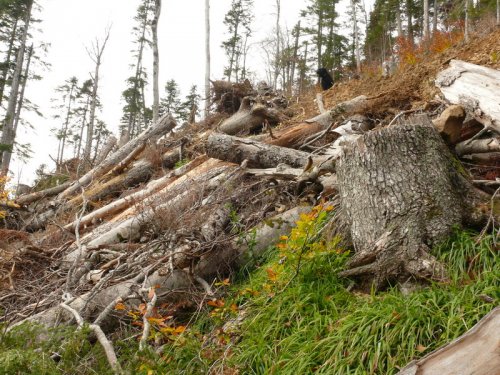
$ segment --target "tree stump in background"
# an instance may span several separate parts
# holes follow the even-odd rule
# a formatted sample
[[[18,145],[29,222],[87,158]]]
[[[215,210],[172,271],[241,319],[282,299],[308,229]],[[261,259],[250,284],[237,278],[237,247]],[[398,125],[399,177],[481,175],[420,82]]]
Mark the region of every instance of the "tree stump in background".
[[[355,252],[348,265],[349,269],[342,272],[342,276],[355,276],[374,283],[378,289],[390,281],[406,281],[410,278],[443,280],[447,277],[444,268],[430,253],[430,249],[449,235],[453,226],[460,225],[471,215],[470,197],[471,185],[455,168],[455,163],[444,142],[427,117],[415,117],[409,124],[385,128],[379,131],[372,131],[346,147],[337,163],[338,185],[340,196],[340,217],[348,227]]]

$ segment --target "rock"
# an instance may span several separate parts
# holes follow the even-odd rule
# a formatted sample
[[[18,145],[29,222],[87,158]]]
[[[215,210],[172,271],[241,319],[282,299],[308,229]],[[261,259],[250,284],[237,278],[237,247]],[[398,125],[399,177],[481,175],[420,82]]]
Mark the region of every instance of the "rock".
[[[451,144],[456,144],[460,140],[462,127],[463,122],[466,116],[464,109],[458,105],[452,105],[443,111],[441,115],[437,119],[433,120],[433,124],[438,130],[445,141]]]

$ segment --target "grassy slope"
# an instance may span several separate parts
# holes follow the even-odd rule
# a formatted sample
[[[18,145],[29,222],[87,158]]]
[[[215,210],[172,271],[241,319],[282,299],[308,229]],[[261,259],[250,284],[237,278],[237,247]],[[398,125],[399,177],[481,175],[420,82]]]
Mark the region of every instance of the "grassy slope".
[[[118,354],[123,366],[135,374],[201,374],[212,373],[235,374],[394,374],[398,368],[461,335],[496,305],[500,299],[498,257],[498,250],[494,248],[492,236],[484,237],[478,245],[472,233],[460,232],[436,250],[436,254],[449,265],[451,279],[449,283],[431,285],[405,297],[395,289],[375,295],[349,291],[350,281],[336,278],[335,271],[342,267],[349,254],[339,250],[334,242],[328,243],[316,235],[327,215],[303,217],[296,231],[276,248],[269,251],[267,259],[254,269],[238,276],[233,286],[225,286],[225,296],[205,307],[183,334],[169,337],[160,356],[152,352],[137,353],[137,341],[131,340],[117,343]],[[100,347],[89,345],[82,334],[69,335],[67,330],[58,330],[41,346],[29,340],[35,335],[32,327],[17,333],[4,335],[0,339],[0,374],[75,374],[109,373]],[[63,356],[57,365],[49,357],[55,350]],[[484,295],[494,298],[494,303],[485,302]],[[242,315],[241,324],[235,323]]]

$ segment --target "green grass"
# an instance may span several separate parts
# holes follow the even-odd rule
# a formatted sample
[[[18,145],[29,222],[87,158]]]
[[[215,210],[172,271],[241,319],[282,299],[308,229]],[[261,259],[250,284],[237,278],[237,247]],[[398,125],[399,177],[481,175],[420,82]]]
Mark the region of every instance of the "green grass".
[[[395,288],[382,293],[365,294],[349,291],[351,284],[349,280],[337,278],[336,274],[344,265],[347,255],[332,248],[311,244],[302,256],[300,272],[296,275],[298,255],[289,256],[287,261],[277,250],[270,250],[259,266],[244,271],[227,287],[224,307],[206,307],[183,334],[166,345],[160,355],[150,351],[138,353],[137,340],[116,340],[117,353],[123,367],[131,373],[138,374],[205,374],[213,370],[231,369],[246,374],[396,374],[399,368],[459,336],[469,329],[498,304],[500,300],[498,254],[491,236],[486,236],[477,245],[474,233],[458,232],[435,251],[435,255],[449,266],[450,282],[430,285],[406,296]],[[41,343],[34,342],[36,327],[23,327],[18,331],[0,336],[0,374],[105,374],[110,373],[99,345],[90,345],[84,332],[77,333],[61,328],[51,332],[50,339]],[[247,314],[241,326],[235,333],[221,331],[223,324],[239,315],[235,310]],[[61,354],[61,360],[57,364],[48,357],[55,351]],[[484,294],[494,299],[494,303],[485,302]]]

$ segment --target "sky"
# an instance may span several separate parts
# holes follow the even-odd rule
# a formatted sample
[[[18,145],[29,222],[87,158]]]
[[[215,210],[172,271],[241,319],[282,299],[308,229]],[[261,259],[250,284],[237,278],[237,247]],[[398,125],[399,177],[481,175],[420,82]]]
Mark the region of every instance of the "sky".
[[[81,82],[90,78],[89,72],[94,71],[93,63],[85,51],[96,38],[103,38],[106,27],[111,26],[110,38],[104,53],[100,76],[99,94],[103,105],[102,112],[99,116],[113,133],[118,133],[123,104],[121,94],[125,87],[125,80],[132,75],[132,29],[139,0],[44,0],[38,2],[43,6],[36,15],[42,22],[36,26],[39,30],[34,32],[35,46],[45,42],[50,44],[44,60],[50,63],[50,69],[38,68],[36,73],[43,77],[41,81],[30,81],[26,89],[28,98],[39,106],[43,114],[43,118],[30,114],[24,113],[35,129],[19,129],[17,141],[31,143],[34,157],[24,164],[15,158],[11,166],[16,182],[19,176],[22,183],[32,183],[35,177],[34,172],[40,164],[45,163],[53,170],[54,165],[49,156],[55,157],[57,153],[57,141],[49,129],[61,126],[59,122],[51,117],[55,114],[50,99],[56,96],[54,90],[72,76],[76,76]],[[202,94],[205,70],[204,0],[163,0],[159,31],[160,69],[160,97],[167,80],[174,79],[178,82],[183,98],[194,83]],[[252,48],[249,53],[249,68],[254,70],[258,80],[265,79],[262,52],[257,43],[273,32],[276,14],[275,2],[271,0],[254,0],[255,19],[252,26],[254,32]],[[222,79],[225,56],[220,44],[226,37],[223,19],[230,6],[231,0],[211,0],[211,79]],[[306,0],[283,0],[281,7],[281,25],[290,29],[296,24],[300,12],[306,5]],[[152,68],[152,53],[148,48],[145,64]],[[150,88],[146,98],[148,106],[153,101]]]

